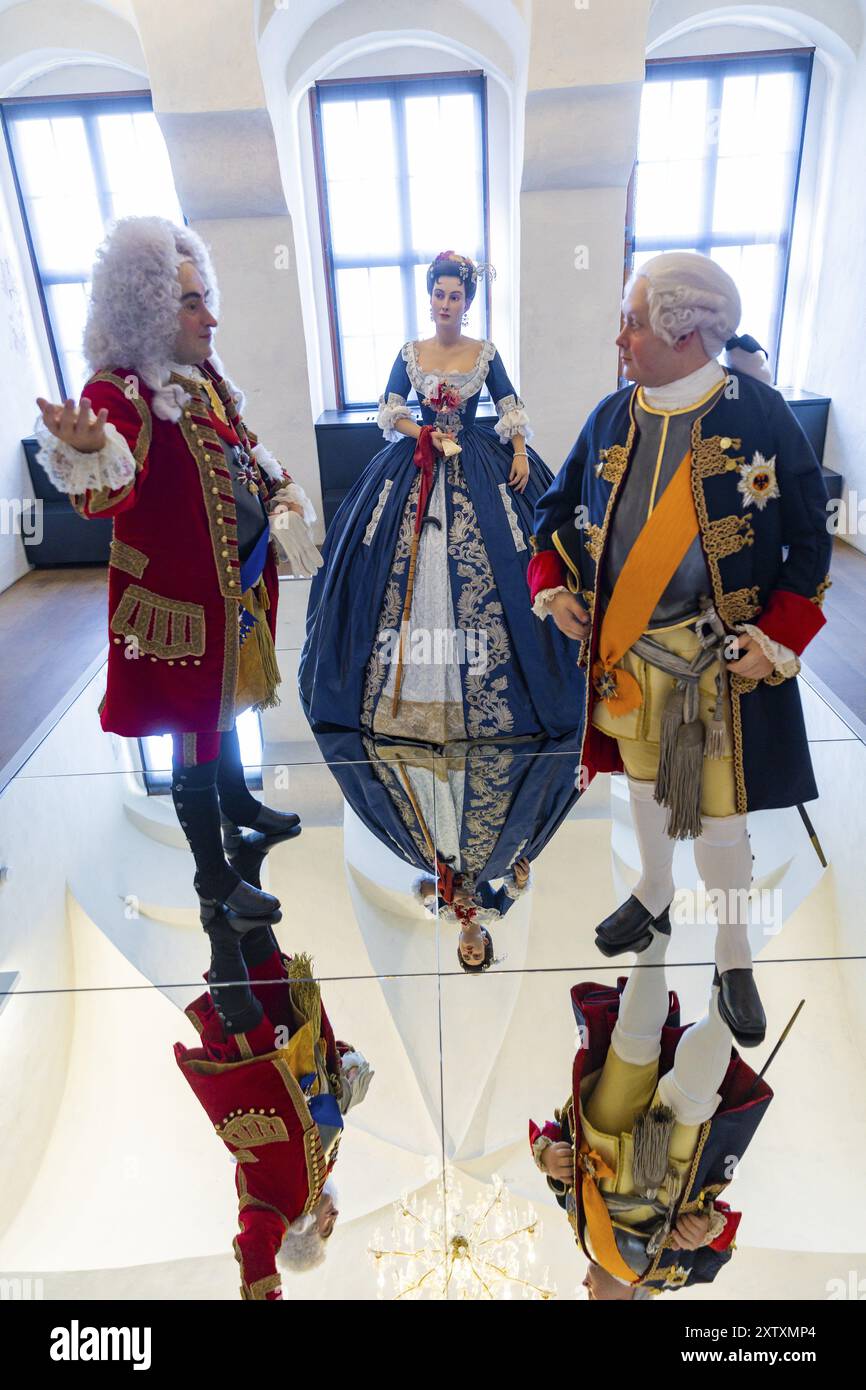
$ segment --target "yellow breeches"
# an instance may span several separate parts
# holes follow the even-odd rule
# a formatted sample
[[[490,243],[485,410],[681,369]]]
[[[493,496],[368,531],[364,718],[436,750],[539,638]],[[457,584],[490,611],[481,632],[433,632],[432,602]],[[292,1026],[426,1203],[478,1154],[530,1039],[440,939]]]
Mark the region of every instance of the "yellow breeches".
[[[666,700],[675,684],[675,679],[628,650],[620,664],[638,683],[642,697],[641,706],[620,717],[612,716],[603,701],[596,701],[591,722],[596,728],[616,739],[626,772],[637,781],[654,781],[658,770],[661,720]],[[723,758],[704,758],[701,806],[702,814],[712,817],[724,817],[736,814],[736,803],[730,699],[726,691],[724,701],[724,719],[726,731],[726,750]],[[692,626],[680,626],[649,633],[653,640],[680,656],[690,660],[698,651],[699,642]],[[699,716],[707,729],[712,721],[716,698],[716,676],[718,668],[715,662],[699,679]]]

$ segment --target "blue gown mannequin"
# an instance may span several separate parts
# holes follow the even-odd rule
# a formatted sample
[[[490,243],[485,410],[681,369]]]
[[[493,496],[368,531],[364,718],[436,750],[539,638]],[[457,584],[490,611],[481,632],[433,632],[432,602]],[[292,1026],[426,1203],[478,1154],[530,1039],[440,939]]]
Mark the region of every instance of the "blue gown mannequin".
[[[419,344],[407,343],[396,358],[377,417],[387,443],[356,482],[331,523],[323,549],[324,566],[313,579],[299,677],[302,704],[314,730],[340,727],[439,744],[463,739],[556,736],[578,729],[583,718],[584,678],[576,663],[579,647],[532,613],[526,582],[534,507],[552,481],[552,474],[535,452],[527,448],[531,474],[522,494],[507,484],[514,458],[510,439],[518,432],[529,438],[528,418],[492,342],[482,342],[473,371],[439,376],[419,367]],[[448,460],[438,456],[418,554],[401,694],[394,702],[396,650],[408,579],[409,555],[421,474],[413,461],[416,441],[393,428],[399,419],[415,417],[407,403],[412,390],[417,394],[423,423],[454,432],[462,453]],[[438,411],[425,403],[443,381],[459,394],[459,406]],[[485,383],[498,412],[498,421],[476,421],[479,398]]]

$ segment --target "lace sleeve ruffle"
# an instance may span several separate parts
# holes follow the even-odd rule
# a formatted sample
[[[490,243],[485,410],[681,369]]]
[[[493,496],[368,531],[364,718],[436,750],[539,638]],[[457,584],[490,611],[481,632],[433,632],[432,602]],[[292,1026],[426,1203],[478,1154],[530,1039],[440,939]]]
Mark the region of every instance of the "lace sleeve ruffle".
[[[513,900],[517,900],[533,886],[533,881],[531,871],[523,887],[519,887],[516,881],[513,877],[506,877],[503,884],[506,896]]]
[[[532,606],[532,610],[535,616],[543,620],[550,614],[550,602],[557,594],[568,592],[564,586],[557,587],[538,591]]]
[[[406,437],[395,429],[396,422],[401,419],[413,419],[413,411],[407,406],[406,399],[397,393],[392,392],[386,397],[380,397],[377,419],[377,424],[382,431],[387,442],[397,442]]]
[[[106,444],[99,451],[87,453],[79,451],[53,436],[40,417],[35,426],[35,434],[39,445],[38,460],[57,490],[72,495],[82,495],[87,491],[116,490],[124,487],[135,477],[136,464],[127,442],[110,421],[105,423]]]
[[[303,488],[295,482],[290,482],[271,494],[269,501],[269,509],[279,503],[294,503],[301,506],[303,519],[306,525],[310,527],[316,522],[317,516],[314,506]]]
[[[496,408],[499,415],[499,419],[493,428],[501,440],[510,440],[518,433],[522,435],[526,441],[531,439],[534,432],[531,427],[524,403],[517,395],[509,395],[496,402]]]
[[[772,639],[758,627],[747,623],[736,629],[752,637],[758,644],[763,654],[772,661],[776,672],[786,678],[796,677],[801,668],[800,661],[793,651]]]

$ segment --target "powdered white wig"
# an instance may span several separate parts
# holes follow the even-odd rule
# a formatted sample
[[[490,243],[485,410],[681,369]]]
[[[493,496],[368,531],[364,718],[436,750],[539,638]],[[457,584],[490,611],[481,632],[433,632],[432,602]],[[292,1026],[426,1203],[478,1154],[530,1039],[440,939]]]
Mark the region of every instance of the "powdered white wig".
[[[84,341],[85,355],[92,372],[112,367],[131,367],[159,396],[154,402],[154,412],[163,418],[179,419],[182,387],[167,387],[169,362],[174,358],[181,294],[178,269],[183,261],[193,262],[209,292],[208,306],[215,316],[218,311],[218,288],[208,249],[196,232],[158,217],[128,217],[118,221],[97,253]]]
[[[699,332],[706,353],[713,359],[721,353],[728,339],[735,334],[741,315],[740,295],[732,278],[711,258],[692,252],[673,252],[655,256],[641,266],[632,277],[626,291],[626,296],[638,278],[646,279],[649,321],[653,332],[672,347],[680,338],[695,330]]]
[[[285,1233],[276,1257],[277,1268],[284,1273],[294,1274],[308,1272],[324,1262],[327,1252],[327,1240],[322,1238],[317,1229],[315,1211],[303,1215],[291,1223]],[[336,1202],[336,1187],[329,1179],[323,1189],[323,1196],[328,1195]]]

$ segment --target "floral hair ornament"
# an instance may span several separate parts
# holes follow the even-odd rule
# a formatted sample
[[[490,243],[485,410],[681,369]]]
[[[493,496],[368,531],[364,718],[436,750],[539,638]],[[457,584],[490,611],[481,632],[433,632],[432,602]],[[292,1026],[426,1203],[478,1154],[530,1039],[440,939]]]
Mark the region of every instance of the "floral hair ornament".
[[[437,268],[441,265],[452,264],[457,267],[459,276],[462,282],[470,281],[475,286],[479,279],[485,277],[492,279],[496,278],[496,269],[489,263],[477,263],[453,250],[447,250],[437,254],[429,266],[427,274],[435,279]]]

